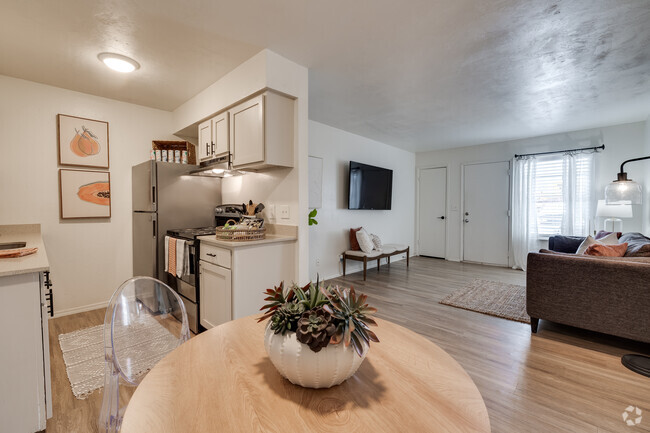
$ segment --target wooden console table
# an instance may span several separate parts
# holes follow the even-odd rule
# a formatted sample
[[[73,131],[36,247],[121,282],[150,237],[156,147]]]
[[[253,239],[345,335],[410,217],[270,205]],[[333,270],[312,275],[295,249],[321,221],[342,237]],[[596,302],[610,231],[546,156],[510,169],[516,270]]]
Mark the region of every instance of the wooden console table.
[[[127,408],[121,429],[122,433],[251,432],[330,432],[339,431],[362,432],[490,432],[489,416],[480,394],[470,377],[454,359],[439,347],[420,335],[388,321],[379,320],[376,332],[382,343],[373,343],[367,357],[355,375],[342,384],[329,389],[307,389],[292,384],[280,376],[269,360],[263,346],[263,336],[266,323],[256,323],[256,318],[250,316],[218,326],[192,339],[169,354],[152,369],[135,392]]]

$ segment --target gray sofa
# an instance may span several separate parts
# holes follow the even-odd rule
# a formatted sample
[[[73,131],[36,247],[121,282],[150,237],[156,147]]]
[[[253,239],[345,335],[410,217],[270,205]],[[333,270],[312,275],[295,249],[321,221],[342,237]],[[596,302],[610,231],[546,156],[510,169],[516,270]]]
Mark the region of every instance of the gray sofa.
[[[536,333],[540,318],[541,319],[648,343],[650,343],[650,257],[598,257],[559,253],[542,249],[539,253],[529,253],[527,260],[527,275],[526,294],[527,312],[531,319],[531,330]]]

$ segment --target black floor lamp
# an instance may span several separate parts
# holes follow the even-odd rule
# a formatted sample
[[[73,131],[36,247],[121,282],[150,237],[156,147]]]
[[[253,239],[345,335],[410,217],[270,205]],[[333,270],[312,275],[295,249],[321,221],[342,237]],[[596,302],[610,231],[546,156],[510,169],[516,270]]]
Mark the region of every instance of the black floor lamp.
[[[645,160],[650,159],[650,156],[645,156],[624,161],[621,166],[616,180],[610,183],[605,190],[605,194],[606,204],[617,204],[619,205],[642,204],[642,188],[640,184],[632,180],[627,178],[627,174],[624,170],[624,165],[629,162]],[[637,373],[650,377],[650,357],[642,355],[632,354],[627,354],[622,357],[621,361],[624,366]]]

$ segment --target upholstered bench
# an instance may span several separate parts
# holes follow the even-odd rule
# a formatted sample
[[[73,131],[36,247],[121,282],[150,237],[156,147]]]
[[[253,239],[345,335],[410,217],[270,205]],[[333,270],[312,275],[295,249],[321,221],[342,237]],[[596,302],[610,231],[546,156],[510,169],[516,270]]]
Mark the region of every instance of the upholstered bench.
[[[353,260],[363,262],[363,279],[366,280],[367,266],[368,261],[377,260],[377,269],[379,272],[380,264],[380,260],[383,258],[387,258],[387,264],[390,265],[390,256],[406,253],[407,268],[409,265],[409,255],[410,247],[406,245],[396,244],[387,244],[382,246],[382,250],[373,250],[368,253],[362,251],[352,250],[345,251],[343,254],[343,275],[346,276],[346,260]]]

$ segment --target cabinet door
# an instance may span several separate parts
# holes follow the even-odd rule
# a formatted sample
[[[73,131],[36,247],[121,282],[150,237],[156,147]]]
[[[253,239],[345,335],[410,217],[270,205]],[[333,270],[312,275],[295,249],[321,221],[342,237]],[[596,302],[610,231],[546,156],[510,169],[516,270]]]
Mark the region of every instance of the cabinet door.
[[[265,158],[264,127],[264,95],[260,95],[235,107],[230,110],[230,141],[231,151],[233,155],[233,166],[236,167],[254,163],[263,162]]]
[[[229,149],[229,117],[228,112],[225,112],[212,119],[212,141],[214,144],[214,148],[213,152],[214,156],[219,156],[228,153]]]
[[[231,320],[232,315],[231,310],[231,270],[202,261],[201,260],[199,265],[200,279],[200,321],[201,325],[208,329],[219,325]]]
[[[211,123],[211,119],[199,124],[198,130],[199,146],[198,152],[200,161],[206,160],[211,158],[212,154],[212,144]]]

